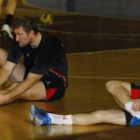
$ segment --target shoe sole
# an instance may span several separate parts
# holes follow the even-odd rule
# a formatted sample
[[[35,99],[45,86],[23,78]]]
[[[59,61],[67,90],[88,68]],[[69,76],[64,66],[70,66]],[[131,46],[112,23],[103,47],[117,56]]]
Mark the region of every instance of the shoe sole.
[[[36,125],[39,125],[37,126],[43,125],[43,121],[36,116],[34,116],[34,121]]]
[[[29,115],[30,120],[32,121],[37,125],[44,125],[43,122],[43,120],[42,120],[36,116],[35,110],[36,112],[36,107],[33,105],[31,105]],[[47,112],[50,113],[55,113],[51,111],[52,112]],[[41,110],[40,109],[40,111],[41,111]],[[45,110],[45,112],[46,112],[46,111]]]
[[[30,120],[33,121],[35,120],[35,112],[34,114],[35,110],[35,106],[33,105],[31,105],[29,115]]]
[[[30,111],[29,116],[30,120],[33,121],[34,121],[34,116]]]

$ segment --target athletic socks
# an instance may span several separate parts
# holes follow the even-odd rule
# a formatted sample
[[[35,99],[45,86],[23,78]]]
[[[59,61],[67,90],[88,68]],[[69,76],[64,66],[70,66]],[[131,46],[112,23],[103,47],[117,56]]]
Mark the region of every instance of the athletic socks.
[[[132,110],[132,108],[133,102],[131,100],[129,103],[128,101],[125,105],[125,109],[132,114],[132,115],[138,117],[136,118],[140,118],[140,111],[136,111],[136,112]]]
[[[10,26],[12,22],[13,18],[13,15],[9,14],[7,14],[5,20],[5,24],[6,24]]]
[[[6,16],[4,25],[3,25],[1,30],[3,34],[4,35],[10,37],[12,39],[13,39],[12,30],[10,27],[11,24],[13,19],[13,15],[9,14],[6,15]]]
[[[48,115],[51,119],[52,120],[52,124],[63,124],[72,125],[73,123],[73,116],[71,115],[58,115],[50,113],[48,113]]]

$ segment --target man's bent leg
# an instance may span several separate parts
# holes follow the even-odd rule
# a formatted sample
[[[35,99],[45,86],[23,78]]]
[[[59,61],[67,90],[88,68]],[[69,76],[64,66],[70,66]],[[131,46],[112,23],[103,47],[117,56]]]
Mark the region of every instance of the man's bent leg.
[[[29,101],[38,100],[46,100],[46,92],[43,82],[40,81],[38,82],[31,87],[30,89],[25,92],[26,93],[21,94],[20,98],[22,99],[31,100]]]
[[[131,96],[130,98],[131,90],[131,84],[127,82],[117,81],[113,80],[115,81],[111,81],[107,82],[106,87],[107,91],[115,98],[115,101],[116,99],[118,104],[122,109],[122,104],[124,108],[124,106],[127,102],[131,101]]]
[[[132,98],[132,94],[134,97],[136,93],[137,94],[137,92],[135,93],[133,93],[133,89],[132,91],[131,87],[132,89],[134,84],[129,83],[120,81],[109,81],[106,85],[107,91],[112,94],[115,99],[122,109],[123,108],[132,114],[132,115],[138,117],[136,118],[140,118],[140,112],[138,111],[135,112],[132,108],[133,104]],[[122,103],[122,107],[121,105]]]
[[[6,93],[6,91],[8,91],[12,90],[15,85],[16,83],[17,85],[17,82],[23,81],[25,71],[25,67],[22,65],[24,64],[18,63],[13,72],[12,73],[11,77],[0,87],[0,89],[5,89],[2,91],[0,91]]]
[[[128,118],[129,116],[125,114],[126,113],[122,110],[98,110],[100,111],[95,111],[91,113],[82,113],[70,115],[61,115],[47,112],[43,111],[44,112],[40,111],[35,114],[35,118],[34,122],[38,125],[56,124],[74,125],[90,125],[102,123],[107,123],[121,125],[129,125],[129,123],[132,117],[130,118]],[[48,119],[51,120],[48,124]]]
[[[6,61],[7,55],[7,51],[1,48],[0,49],[0,67],[4,65]]]
[[[16,82],[23,81],[25,72],[25,67],[22,63],[18,63],[13,72],[10,78],[13,82]]]

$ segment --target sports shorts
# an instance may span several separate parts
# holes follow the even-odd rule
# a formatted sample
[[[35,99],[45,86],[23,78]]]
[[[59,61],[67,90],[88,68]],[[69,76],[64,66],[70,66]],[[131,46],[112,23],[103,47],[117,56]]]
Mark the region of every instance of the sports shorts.
[[[140,98],[140,85],[134,84],[136,83],[131,83],[131,98],[134,99]],[[124,110],[123,110],[125,114],[126,120],[126,124],[129,126],[130,123],[132,118],[134,117],[128,112]]]
[[[125,110],[121,110],[124,112],[126,120],[126,125],[129,126],[130,126],[131,119],[134,117],[130,114],[130,113]]]
[[[140,98],[140,85],[134,84],[136,83],[131,83],[131,98],[134,99]]]
[[[50,74],[49,72],[49,76],[44,76],[41,80],[43,83],[45,87],[46,91],[46,101],[52,101],[57,100],[63,97],[65,93],[67,86],[67,82],[63,79],[67,79],[65,78],[61,75],[59,75],[59,76],[53,73]]]

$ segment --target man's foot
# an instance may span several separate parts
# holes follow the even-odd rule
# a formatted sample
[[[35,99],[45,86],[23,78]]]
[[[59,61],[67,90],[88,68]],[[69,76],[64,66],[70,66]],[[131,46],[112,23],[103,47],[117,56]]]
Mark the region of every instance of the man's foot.
[[[40,112],[36,114],[35,115],[35,120],[34,121],[36,125],[51,125],[52,124],[52,120],[51,119],[48,115],[48,112]]]
[[[41,125],[50,125],[52,121],[50,117],[49,118],[48,113],[54,113],[51,111],[47,111],[40,109],[37,107],[33,105],[31,105],[30,110],[30,114],[29,112],[30,118],[30,120],[34,122],[36,123],[34,124]]]
[[[39,113],[40,112],[47,112],[44,110],[40,109],[37,107],[33,105],[31,105],[29,114],[30,116],[30,120],[33,121],[35,120],[35,114]]]
[[[31,120],[35,122],[36,125],[51,125],[52,124],[52,120],[51,119],[48,115],[49,112],[47,111],[42,110],[37,107],[33,105],[31,105],[30,118]]]
[[[4,34],[4,35],[9,37],[9,38],[13,39],[12,30],[9,25],[5,24],[4,24],[1,30],[2,34]]]
[[[140,118],[138,118],[134,116],[133,117],[131,120],[129,125],[132,126],[136,126],[140,125]]]

